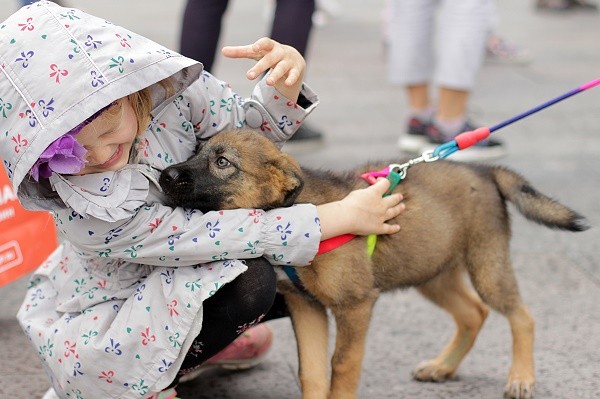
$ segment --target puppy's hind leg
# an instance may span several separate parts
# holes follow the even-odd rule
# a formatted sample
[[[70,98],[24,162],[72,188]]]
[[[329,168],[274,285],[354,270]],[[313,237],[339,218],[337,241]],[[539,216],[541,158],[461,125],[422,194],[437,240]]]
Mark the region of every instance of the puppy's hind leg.
[[[518,289],[517,282],[512,269],[507,250],[502,251],[496,250],[490,253],[482,254],[477,252],[494,249],[494,244],[501,245],[502,241],[497,239],[492,243],[482,245],[474,250],[475,259],[483,260],[477,263],[472,261],[473,266],[469,270],[473,284],[485,303],[507,317],[511,328],[513,356],[512,363],[505,388],[505,396],[512,399],[531,399],[534,394],[534,364],[533,360],[534,340],[534,321],[529,311],[522,301]]]
[[[418,287],[419,292],[434,303],[449,312],[455,321],[456,329],[453,337],[441,352],[434,358],[420,363],[413,371],[413,376],[416,380],[440,382],[453,378],[460,364],[472,347],[479,332],[489,312],[488,308],[482,302],[477,294],[466,281],[464,270],[457,268],[452,268],[425,284]]]

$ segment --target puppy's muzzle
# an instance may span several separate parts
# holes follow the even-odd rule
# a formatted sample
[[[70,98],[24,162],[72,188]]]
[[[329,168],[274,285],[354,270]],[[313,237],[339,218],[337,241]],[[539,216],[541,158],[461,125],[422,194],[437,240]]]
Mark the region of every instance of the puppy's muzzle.
[[[189,193],[193,188],[193,177],[190,171],[186,169],[175,166],[170,166],[162,172],[159,179],[159,183],[164,193],[171,196],[178,196]]]

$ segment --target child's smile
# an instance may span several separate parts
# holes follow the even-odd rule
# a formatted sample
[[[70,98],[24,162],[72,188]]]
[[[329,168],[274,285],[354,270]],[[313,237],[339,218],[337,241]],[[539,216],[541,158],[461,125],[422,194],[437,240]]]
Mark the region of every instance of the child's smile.
[[[118,170],[127,164],[129,159],[129,154],[138,130],[136,115],[127,98],[123,98],[86,126],[76,136],[77,141],[84,146],[87,151],[85,158],[86,164],[80,173],[84,174]]]

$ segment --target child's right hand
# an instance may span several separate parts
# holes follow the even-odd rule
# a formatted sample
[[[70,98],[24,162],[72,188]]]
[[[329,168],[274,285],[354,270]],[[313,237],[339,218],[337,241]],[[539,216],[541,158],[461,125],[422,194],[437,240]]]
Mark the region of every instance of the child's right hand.
[[[282,44],[270,38],[263,37],[252,44],[243,46],[227,46],[222,49],[222,54],[227,57],[232,58],[246,58],[258,61],[247,73],[248,79],[253,80],[261,76],[264,72],[269,71],[266,81],[268,85],[272,86],[287,98],[296,102],[302,86],[306,63],[302,55],[294,48],[290,46]]]
[[[384,197],[383,196],[389,188],[390,182],[386,179],[380,179],[370,187],[353,191],[341,200],[321,205],[317,207],[321,222],[322,240],[344,234],[368,235],[373,234],[393,234],[400,230],[400,225],[386,222],[397,216],[405,209],[405,205],[401,202],[403,198],[401,194],[397,193]]]

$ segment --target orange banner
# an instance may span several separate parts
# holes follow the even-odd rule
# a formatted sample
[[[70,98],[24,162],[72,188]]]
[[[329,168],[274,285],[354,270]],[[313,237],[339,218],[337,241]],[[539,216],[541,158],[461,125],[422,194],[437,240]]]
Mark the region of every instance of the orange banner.
[[[53,217],[47,212],[35,212],[26,210],[21,206],[3,169],[0,172],[0,287],[18,279],[38,267],[57,246],[58,242]]]

